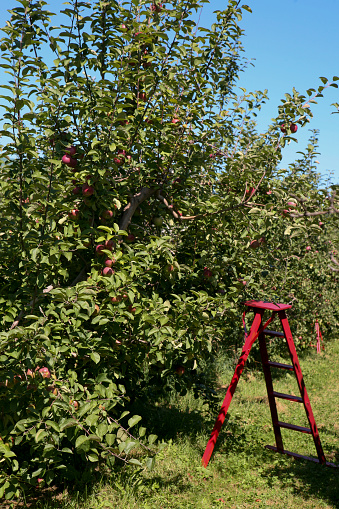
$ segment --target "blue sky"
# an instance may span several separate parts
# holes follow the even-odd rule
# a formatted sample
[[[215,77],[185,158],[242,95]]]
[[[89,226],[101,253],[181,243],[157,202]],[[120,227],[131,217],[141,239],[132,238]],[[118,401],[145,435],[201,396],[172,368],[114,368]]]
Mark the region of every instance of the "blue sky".
[[[339,32],[338,28],[339,10],[339,0],[325,0],[321,3],[317,0],[244,0],[252,8],[252,14],[245,12],[240,25],[244,31],[243,43],[246,57],[253,60],[254,67],[250,66],[241,75],[240,85],[250,91],[268,89],[269,100],[263,107],[258,118],[258,126],[260,133],[265,130],[271,118],[277,114],[277,108],[286,92],[291,92],[293,86],[302,94],[309,88],[317,88],[321,83],[319,77],[323,76],[330,79],[334,76],[339,76]],[[305,148],[310,133],[307,129],[319,129],[319,162],[318,169],[325,177],[331,170],[334,182],[339,183],[339,138],[339,114],[331,114],[335,109],[330,103],[339,102],[339,90],[331,87],[324,91],[324,97],[319,99],[318,105],[311,106],[314,116],[310,124],[299,130],[297,134],[298,144],[291,144],[284,149],[284,156],[281,167],[285,167],[297,157],[296,152]],[[215,21],[213,11],[225,8],[228,0],[214,0],[204,6],[200,24],[207,27]],[[9,17],[7,10],[17,5],[16,0],[7,0],[0,6],[0,26],[4,26],[5,22]],[[51,11],[56,12],[63,6],[62,0],[52,0],[48,2]],[[6,79],[2,73],[0,79],[3,84]]]
[[[321,3],[317,0],[246,0],[243,2],[251,7],[252,13],[245,12],[240,25],[245,32],[243,39],[246,57],[253,60],[255,67],[249,66],[241,76],[241,86],[250,91],[268,89],[269,100],[263,107],[258,117],[258,124],[260,132],[264,131],[272,117],[276,116],[278,106],[285,93],[291,92],[294,86],[298,92],[304,94],[308,88],[317,88],[321,85],[320,76],[330,79],[334,76],[339,76],[339,32],[338,28],[339,12],[339,0],[325,0]],[[281,167],[285,167],[297,157],[296,152],[303,151],[310,134],[309,129],[319,129],[319,142],[318,171],[325,176],[330,171],[334,172],[333,181],[339,184],[339,114],[331,114],[335,109],[330,103],[339,102],[339,89],[330,87],[324,91],[324,97],[319,99],[318,104],[312,106],[313,118],[309,124],[297,132],[298,144],[292,143],[284,149],[284,156]],[[204,5],[202,18],[204,26],[208,26],[213,20],[213,11],[224,8],[227,4],[226,0],[215,0],[208,5]]]

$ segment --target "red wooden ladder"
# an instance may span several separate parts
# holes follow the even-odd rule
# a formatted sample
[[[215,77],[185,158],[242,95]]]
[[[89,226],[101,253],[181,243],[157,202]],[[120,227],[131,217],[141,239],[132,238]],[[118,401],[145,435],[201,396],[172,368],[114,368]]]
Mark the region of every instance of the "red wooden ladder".
[[[270,303],[259,301],[248,301],[243,303],[254,311],[254,319],[249,334],[248,334],[232,379],[227,391],[219,414],[202,458],[202,464],[207,467],[214,448],[215,444],[229,407],[237,385],[253,343],[258,337],[263,368],[276,443],[276,446],[266,446],[266,448],[298,458],[305,459],[329,466],[337,467],[337,465],[327,462],[325,458],[311,406],[304,382],[297,354],[285,310],[292,307],[291,305]],[[281,432],[281,428],[284,428],[312,435],[318,458],[313,458],[288,451],[284,449]],[[303,403],[310,427],[304,427],[279,421],[275,398],[280,398],[299,403]],[[271,368],[276,368],[294,371],[300,392],[300,397],[285,394],[274,391],[271,373]],[[291,365],[269,361],[265,336],[269,336],[285,338],[292,363]],[[284,332],[278,332],[266,329],[277,314],[279,318]],[[266,309],[272,312],[270,317],[263,325],[263,315]]]

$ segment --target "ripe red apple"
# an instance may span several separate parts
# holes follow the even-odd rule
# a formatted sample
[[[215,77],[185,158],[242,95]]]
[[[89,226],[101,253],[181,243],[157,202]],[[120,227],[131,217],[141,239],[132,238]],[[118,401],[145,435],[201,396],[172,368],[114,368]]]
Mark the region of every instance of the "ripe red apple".
[[[81,188],[80,186],[76,186],[72,191],[73,194],[76,195],[80,193],[81,192]]]
[[[180,122],[180,119],[176,117],[174,117],[171,121],[172,124],[176,124]]]
[[[73,407],[76,411],[79,407],[79,403],[78,402],[71,399],[69,403],[71,407]]]
[[[285,125],[286,124],[282,123],[280,128],[281,132],[284,132],[282,133],[286,134],[286,130]]]
[[[126,236],[128,237],[125,237],[126,242],[129,243],[133,243],[135,240],[135,236],[133,234],[129,234],[129,235]]]
[[[103,210],[102,217],[105,219],[110,219],[112,218],[114,214],[113,211],[109,210],[105,210],[104,212]]]
[[[255,249],[259,247],[261,242],[258,240],[253,240],[250,242],[250,246],[248,246],[252,249]]]
[[[145,102],[146,102],[147,98],[147,96],[145,92],[139,92],[138,95],[139,100]]]
[[[311,246],[307,246],[306,249],[306,251],[310,251],[312,249]]]
[[[94,191],[94,188],[86,183],[87,184],[83,184],[82,188],[82,192],[84,196],[88,197],[93,195]]]
[[[68,214],[69,218],[78,218],[80,214],[80,210],[76,209],[71,210]]]
[[[159,4],[154,3],[152,4],[151,5],[151,11],[156,13],[160,13],[163,7],[163,4],[159,3]]]
[[[102,271],[102,275],[105,276],[112,276],[114,274],[114,270],[113,269],[109,267],[105,267]]]
[[[171,274],[174,270],[174,265],[170,264],[165,267],[165,271],[167,274]]]
[[[106,259],[105,262],[104,261],[106,267],[112,267],[112,265],[116,263],[116,261],[113,257],[113,259]]]
[[[272,194],[272,190],[270,190],[265,193],[268,195]]]
[[[132,304],[128,306],[128,311],[131,313],[135,313],[136,309],[135,306],[134,308]]]
[[[115,241],[112,239],[108,239],[110,240],[105,241],[105,249],[107,249],[111,251],[114,249],[115,249],[116,245]]]
[[[100,256],[104,254],[102,251],[107,248],[106,247],[106,246],[102,244],[100,244],[96,246],[96,254]]]
[[[112,303],[115,304],[116,304],[122,301],[122,296],[120,295],[116,296],[115,296],[111,298]]]
[[[290,126],[291,133],[296,133],[298,129],[298,127],[295,123],[291,123]]]
[[[287,202],[287,206],[288,205],[291,207],[297,207],[297,204],[294,202],[291,201]]]
[[[163,222],[163,218],[161,217],[154,217],[153,220],[154,225],[158,227],[162,226]]]
[[[180,376],[182,376],[185,372],[185,368],[182,366],[178,366],[177,368],[176,366],[175,372]]]
[[[319,224],[320,227],[324,226],[324,223],[320,221]]]
[[[71,155],[69,156],[74,156],[76,154],[77,150],[75,146],[70,146],[65,149],[66,154]]]
[[[70,155],[66,154],[62,157],[62,162],[64,163],[68,166],[74,168],[77,166],[77,161],[76,159],[71,157]]]
[[[284,209],[281,214],[281,215],[285,217],[289,216],[289,213],[290,211],[286,209]]]
[[[51,376],[51,374],[48,368],[47,367],[43,367],[39,369],[39,373],[44,377],[42,378],[50,378]]]
[[[206,267],[204,267],[204,277],[209,278],[213,276],[211,275],[213,275],[211,270],[210,270]]]

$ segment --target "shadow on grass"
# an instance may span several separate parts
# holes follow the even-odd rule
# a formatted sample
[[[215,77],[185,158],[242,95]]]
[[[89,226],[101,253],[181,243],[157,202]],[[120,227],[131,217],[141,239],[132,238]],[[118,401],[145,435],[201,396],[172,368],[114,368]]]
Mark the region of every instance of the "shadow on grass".
[[[324,501],[330,504],[335,508],[339,508],[339,468],[333,468],[318,464],[308,461],[296,459],[282,455],[284,459],[278,461],[276,465],[272,465],[266,466],[261,475],[265,478],[269,486],[273,488],[276,484],[276,479],[279,478],[279,481],[283,488],[292,487],[293,492],[301,494],[306,499],[315,497]],[[339,463],[339,449],[337,448],[335,456],[338,465]]]

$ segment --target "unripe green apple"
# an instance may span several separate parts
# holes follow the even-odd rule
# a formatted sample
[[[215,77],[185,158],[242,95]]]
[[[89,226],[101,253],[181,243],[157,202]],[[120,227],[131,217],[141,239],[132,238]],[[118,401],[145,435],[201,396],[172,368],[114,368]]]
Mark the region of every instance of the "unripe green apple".
[[[158,227],[162,226],[163,222],[163,218],[161,217],[154,217],[153,220],[154,225]]]

